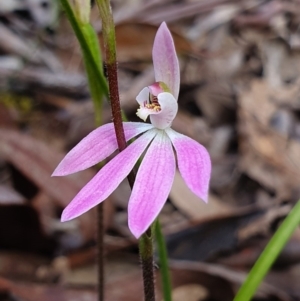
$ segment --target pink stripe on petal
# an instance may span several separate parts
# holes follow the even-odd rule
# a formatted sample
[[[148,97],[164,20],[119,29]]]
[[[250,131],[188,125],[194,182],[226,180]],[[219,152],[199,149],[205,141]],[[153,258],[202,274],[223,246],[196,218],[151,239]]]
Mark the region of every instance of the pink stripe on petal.
[[[155,129],[147,132],[135,141],[115,157],[100,170],[91,181],[87,183],[64,210],[62,214],[61,220],[64,221],[70,220],[81,215],[106,199],[118,186],[121,182],[130,172],[143,152],[155,136],[157,132]]]
[[[180,81],[180,73],[179,64],[172,36],[165,22],[163,22],[160,26],[157,32],[154,42],[152,54],[155,74],[155,80],[158,82],[162,82],[166,84],[177,101],[178,98]]]
[[[68,153],[53,172],[52,176],[62,176],[71,174],[88,168],[100,162],[109,156],[118,148],[113,123],[109,123],[98,128],[93,131],[84,138]],[[148,124],[135,122],[124,122],[123,124],[126,141],[154,127]]]
[[[211,162],[209,154],[205,148],[200,144],[194,140],[184,135],[180,134],[170,128],[166,130],[166,132],[172,141],[174,147],[176,151],[177,157],[177,162],[180,173],[190,190],[207,203],[209,184],[211,170]]]
[[[129,202],[128,212],[129,216],[129,227],[131,231],[136,238],[139,238],[141,234],[145,232],[158,215],[166,201],[172,186],[174,180],[176,165],[175,158],[171,142],[169,138],[164,131],[159,131],[156,137],[151,144],[139,168],[135,182]]]

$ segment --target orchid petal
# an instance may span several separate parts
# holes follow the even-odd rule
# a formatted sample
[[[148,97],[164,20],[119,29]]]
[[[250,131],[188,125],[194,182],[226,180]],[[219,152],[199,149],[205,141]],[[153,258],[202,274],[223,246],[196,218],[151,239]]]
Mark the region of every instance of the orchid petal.
[[[151,144],[139,168],[128,206],[129,223],[129,227],[131,231],[136,238],[140,237],[141,234],[145,232],[158,215],[166,201],[172,186],[175,174],[176,165],[175,158],[171,142],[169,138],[164,131],[157,131],[159,132]]]
[[[172,36],[165,22],[163,22],[160,26],[157,32],[154,42],[152,54],[155,74],[155,78],[156,82],[162,82],[166,84],[177,101],[178,98],[180,81],[180,75],[179,64]]]
[[[145,122],[146,122],[146,120],[151,113],[152,115],[153,110],[146,107],[140,107],[137,111],[136,115]]]
[[[64,158],[57,167],[51,176],[62,176],[74,173],[78,171],[86,169],[102,161],[114,152],[118,147],[113,123],[109,123],[98,128],[93,131],[78,143]],[[146,123],[127,122],[123,123],[126,141],[154,127]]]
[[[157,96],[158,102],[160,105],[161,110],[157,112],[151,112],[150,117],[151,122],[156,128],[161,129],[166,129],[166,128],[171,126],[171,124],[177,113],[178,109],[178,104],[176,100],[172,94],[167,92],[162,92],[164,93],[161,93]]]
[[[150,91],[148,87],[146,87],[142,89],[137,96],[136,99],[140,106],[144,106],[148,101],[149,99],[149,95]]]
[[[106,199],[118,186],[121,182],[130,172],[136,163],[137,161],[156,134],[158,132],[154,129],[144,134],[131,144],[123,151],[121,152],[102,168],[89,183],[84,186],[71,202],[64,210],[62,214],[61,220],[66,221],[75,218],[89,210]]]
[[[172,143],[176,151],[177,157],[177,162],[179,170],[183,178],[190,190],[204,201],[207,202],[210,176],[211,170],[211,163],[209,154],[205,148],[194,140],[171,129],[167,129],[166,132],[172,141]]]

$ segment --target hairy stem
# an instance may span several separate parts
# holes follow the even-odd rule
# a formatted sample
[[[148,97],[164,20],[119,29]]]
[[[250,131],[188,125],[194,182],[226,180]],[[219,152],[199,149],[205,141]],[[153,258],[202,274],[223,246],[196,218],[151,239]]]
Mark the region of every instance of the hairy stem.
[[[112,114],[116,135],[119,150],[121,151],[125,149],[127,145],[126,142],[124,133],[120,103],[119,96],[117,70],[116,52],[115,31],[113,17],[110,5],[109,0],[97,0],[98,5],[102,22],[102,29],[105,52],[105,61],[109,86],[109,96],[111,103]]]
[[[102,21],[105,50],[105,59],[109,91],[109,97],[111,105],[113,121],[119,150],[121,151],[126,148],[126,143],[123,126],[119,97],[118,84],[117,69],[115,41],[114,26],[112,15],[106,10],[110,3],[107,1],[98,1],[98,4]],[[103,205],[99,203],[98,208],[98,293],[98,301],[103,301],[104,299],[104,245]],[[111,40],[114,42],[107,42]]]
[[[121,151],[125,149],[127,145],[126,142],[124,133],[122,117],[120,104],[119,97],[118,85],[117,70],[117,62],[113,62],[111,63],[106,63],[108,81],[109,83],[109,89],[111,104],[112,116],[115,129],[116,136],[119,150]],[[106,51],[107,53],[107,48]]]
[[[109,0],[97,0],[98,5],[102,22],[102,29],[105,52],[105,59],[109,89],[113,121],[119,150],[121,151],[125,149],[127,145],[125,138],[122,120],[122,116],[119,98],[116,53],[115,30],[113,18]],[[153,262],[153,243],[152,241],[151,228],[140,238],[140,255],[142,263],[144,288],[145,301],[154,301],[155,299],[154,279]],[[135,174],[133,171],[128,177],[129,185],[133,187],[135,178]]]
[[[140,258],[142,266],[143,279],[144,285],[144,300],[147,301],[155,301],[155,292],[154,269],[153,260],[154,262],[153,255],[153,242],[152,231],[150,227],[141,237],[139,243]]]

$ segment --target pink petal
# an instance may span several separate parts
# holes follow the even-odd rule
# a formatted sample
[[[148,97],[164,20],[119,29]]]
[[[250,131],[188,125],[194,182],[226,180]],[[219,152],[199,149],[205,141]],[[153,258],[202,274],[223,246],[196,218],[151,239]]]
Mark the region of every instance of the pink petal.
[[[65,209],[62,214],[61,220],[66,221],[75,218],[89,210],[107,198],[118,186],[121,182],[130,172],[143,152],[158,132],[154,129],[147,132],[135,141],[103,167],[88,184],[86,184]]]
[[[155,74],[155,80],[158,82],[162,82],[166,84],[177,101],[178,98],[180,81],[180,73],[178,60],[172,36],[165,22],[163,22],[160,26],[157,32],[154,42],[152,54]]]
[[[129,202],[128,212],[129,216],[129,227],[131,231],[136,238],[140,237],[141,234],[145,232],[158,215],[167,199],[174,179],[176,166],[175,158],[171,142],[169,138],[164,131],[159,131],[156,137],[151,144],[139,168],[136,179]]]
[[[96,129],[89,134],[78,143],[64,158],[57,167],[51,176],[62,176],[74,173],[88,168],[100,162],[109,156],[118,148],[113,123],[108,123]],[[123,124],[126,141],[127,141],[153,127],[149,124],[133,122],[124,122]]]
[[[136,99],[140,106],[144,106],[147,102],[148,104],[149,98],[149,94],[150,92],[149,87],[146,87],[142,89],[137,96]]]
[[[150,115],[150,120],[151,122],[156,128],[161,129],[165,129],[171,126],[172,123],[177,113],[178,109],[178,104],[176,100],[172,94],[167,92],[162,92],[164,93],[160,93],[157,97],[161,108],[161,111],[155,112],[151,112]]]
[[[209,184],[211,170],[211,163],[209,154],[205,148],[194,140],[171,129],[167,129],[166,131],[171,140],[176,151],[177,157],[177,162],[179,170],[182,176],[190,190],[207,203]]]

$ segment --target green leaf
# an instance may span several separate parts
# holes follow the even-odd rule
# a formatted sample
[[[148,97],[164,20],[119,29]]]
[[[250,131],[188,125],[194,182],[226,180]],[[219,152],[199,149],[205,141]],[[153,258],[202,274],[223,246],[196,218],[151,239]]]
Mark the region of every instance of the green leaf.
[[[93,28],[90,24],[83,24],[78,21],[68,0],[61,0],[61,4],[73,29],[78,40],[80,44],[86,69],[90,91],[94,103],[95,109],[95,117],[97,125],[101,125],[101,115],[102,103],[103,95],[109,99],[109,94],[107,82],[102,69],[102,60],[101,53],[98,41],[98,37]]]

